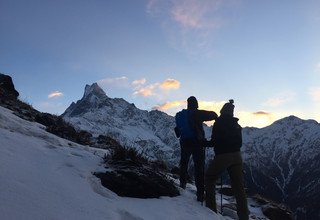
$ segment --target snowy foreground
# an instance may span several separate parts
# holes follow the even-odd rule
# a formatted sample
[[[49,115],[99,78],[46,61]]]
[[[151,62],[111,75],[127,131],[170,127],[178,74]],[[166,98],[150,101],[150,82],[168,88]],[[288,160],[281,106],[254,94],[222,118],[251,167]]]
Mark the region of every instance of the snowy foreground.
[[[219,215],[211,211],[195,200],[194,186],[188,185],[187,190],[181,192],[181,196],[172,198],[168,197],[157,199],[139,199],[119,197],[111,191],[101,186],[99,179],[91,174],[96,171],[103,171],[102,157],[105,153],[101,150],[79,145],[46,132],[44,126],[37,123],[26,121],[12,114],[10,110],[0,107],[0,218],[4,220],[87,220],[111,219],[118,220],[163,220],[167,219],[184,220],[205,219],[218,220],[232,218]],[[257,209],[257,215],[263,216]]]

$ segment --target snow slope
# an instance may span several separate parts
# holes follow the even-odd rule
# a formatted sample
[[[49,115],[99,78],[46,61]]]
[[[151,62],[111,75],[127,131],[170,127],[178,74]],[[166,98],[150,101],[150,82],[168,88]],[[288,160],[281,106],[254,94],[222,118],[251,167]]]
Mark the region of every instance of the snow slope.
[[[104,171],[101,158],[104,154],[103,150],[82,146],[58,137],[46,132],[43,125],[23,120],[12,114],[10,110],[0,107],[0,212],[1,219],[8,220],[41,220],[46,219],[51,220],[70,219],[83,220],[92,219],[97,220],[102,219],[137,220],[190,219],[210,219],[214,220],[223,219],[231,219],[216,214],[195,201],[194,186],[188,185],[187,190],[181,192],[181,196],[173,198],[165,197],[158,199],[140,199],[119,197],[114,193],[102,187],[98,179],[92,175],[93,171]]]

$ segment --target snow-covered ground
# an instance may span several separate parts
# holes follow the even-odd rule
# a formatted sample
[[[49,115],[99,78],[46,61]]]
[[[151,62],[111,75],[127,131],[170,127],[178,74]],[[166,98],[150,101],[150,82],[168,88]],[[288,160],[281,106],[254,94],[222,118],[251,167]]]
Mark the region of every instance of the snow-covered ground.
[[[91,174],[96,171],[101,171],[105,169],[102,163],[103,150],[80,145],[58,137],[45,131],[45,126],[24,120],[12,114],[10,110],[0,107],[0,219],[7,220],[82,220],[107,220],[160,220],[169,219],[182,220],[209,219],[213,220],[230,219],[213,212],[195,200],[194,186],[188,185],[187,190],[181,191],[181,196],[172,198],[168,197],[157,199],[140,199],[119,197],[111,191],[101,186],[100,180]],[[250,210],[261,214],[258,210]]]

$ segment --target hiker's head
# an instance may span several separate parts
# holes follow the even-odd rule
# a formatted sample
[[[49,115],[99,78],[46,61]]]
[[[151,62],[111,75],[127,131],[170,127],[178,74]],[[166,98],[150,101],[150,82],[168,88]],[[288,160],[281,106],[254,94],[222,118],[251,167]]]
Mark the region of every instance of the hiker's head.
[[[198,109],[198,103],[197,99],[193,96],[190,96],[187,100],[187,108],[190,109]]]
[[[231,99],[230,101],[229,99],[229,102],[224,104],[224,105],[220,111],[220,114],[223,115],[229,115],[233,116],[234,112],[234,107],[236,107],[232,104],[235,102]]]

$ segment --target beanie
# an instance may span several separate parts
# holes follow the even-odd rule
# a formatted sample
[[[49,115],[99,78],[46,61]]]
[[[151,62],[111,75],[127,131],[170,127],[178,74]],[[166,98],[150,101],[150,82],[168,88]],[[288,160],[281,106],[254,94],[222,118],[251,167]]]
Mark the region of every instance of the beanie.
[[[197,99],[193,96],[190,96],[187,100],[187,108],[190,109],[198,109],[198,103]]]
[[[235,107],[233,104],[234,102],[231,98],[227,104],[226,102],[220,111],[220,114],[223,115],[229,115],[233,116],[234,111],[234,107]]]

